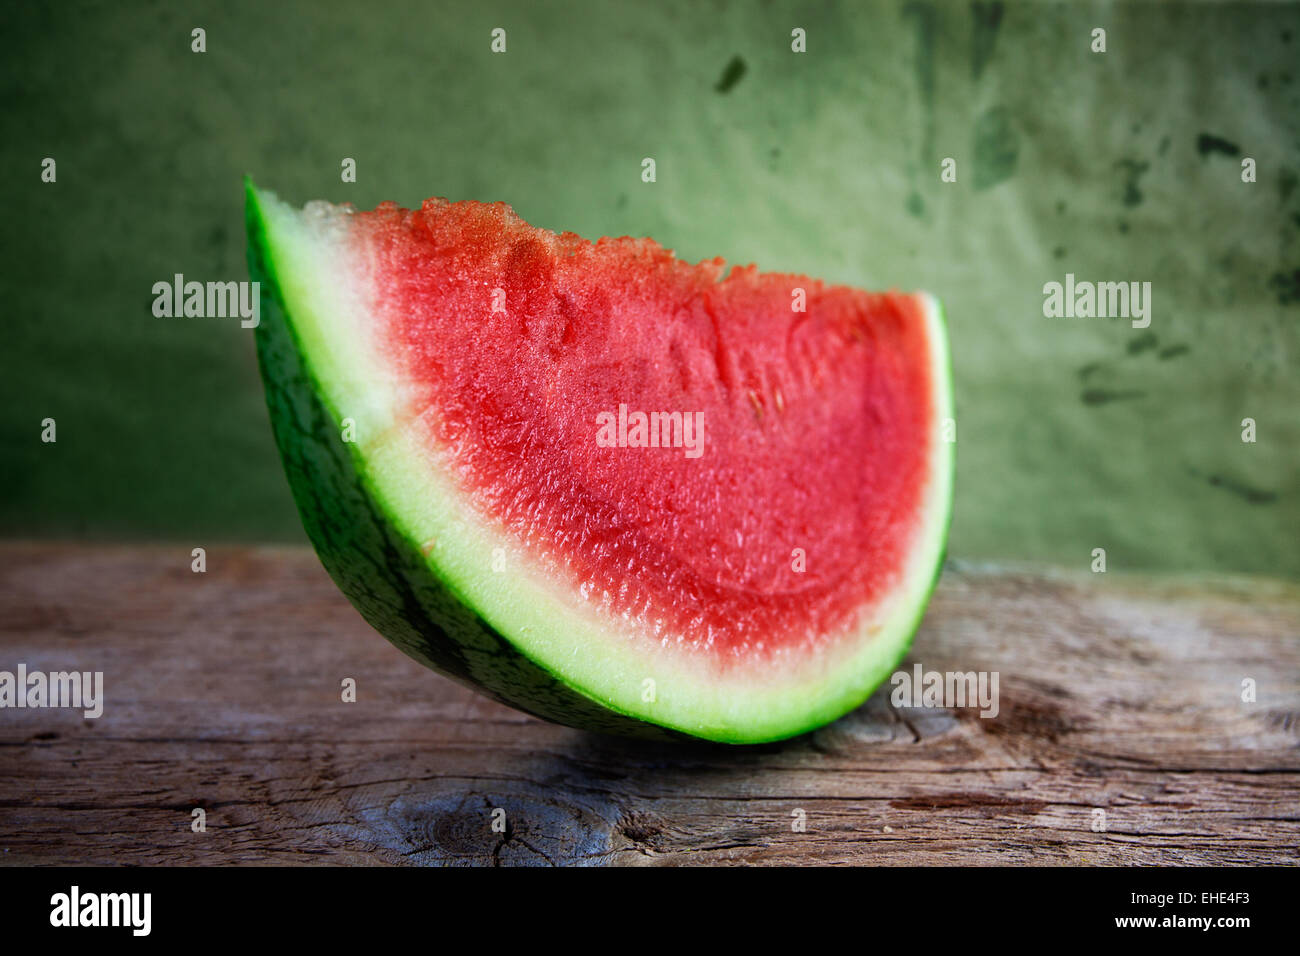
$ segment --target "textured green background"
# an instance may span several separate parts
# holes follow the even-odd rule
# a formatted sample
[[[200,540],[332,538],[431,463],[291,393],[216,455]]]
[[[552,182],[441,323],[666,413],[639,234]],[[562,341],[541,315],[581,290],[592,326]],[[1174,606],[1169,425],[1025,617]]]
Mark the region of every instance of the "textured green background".
[[[1290,6],[681,3],[271,4],[240,1],[180,8],[172,3],[7,5],[3,12],[3,375],[0,390],[0,531],[9,536],[291,540],[303,538],[267,425],[250,333],[231,320],[153,318],[151,285],[178,272],[199,280],[245,278],[240,176],[247,172],[288,198],[414,203],[429,195],[509,201],[531,223],[588,235],[649,234],[691,260],[711,255],[868,286],[930,288],[947,302],[956,370],[959,475],[951,553],[969,559],[1041,560],[1085,567],[1092,547],[1107,547],[1110,565],[1299,574],[1300,308],[1300,8]],[[1146,334],[1112,319],[1044,319],[1041,286],[1069,271],[1084,279],[1152,281],[1154,318]],[[1259,182],[1242,184],[1236,154],[1197,148],[1202,133],[1222,138],[1258,162]],[[1090,30],[1108,29],[1108,53],[1089,52]],[[959,182],[940,183],[940,159],[957,159]],[[58,444],[41,444],[39,422],[57,418]],[[1258,444],[1240,442],[1242,417],[1258,420]],[[358,183],[340,183],[342,157],[358,160]],[[508,53],[489,52],[489,31],[507,29]],[[808,53],[790,53],[792,27],[807,29]],[[39,182],[44,156],[58,160],[57,184]],[[206,28],[208,52],[190,53],[192,27]],[[658,183],[639,181],[644,156],[657,159]]]

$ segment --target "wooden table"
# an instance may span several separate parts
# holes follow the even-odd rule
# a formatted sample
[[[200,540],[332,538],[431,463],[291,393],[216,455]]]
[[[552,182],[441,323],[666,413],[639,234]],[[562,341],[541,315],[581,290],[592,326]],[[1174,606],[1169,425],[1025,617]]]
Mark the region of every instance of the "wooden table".
[[[838,723],[786,744],[746,748],[633,743],[548,725],[476,696],[407,659],[366,626],[305,549],[208,546],[206,574],[191,572],[190,547],[11,544],[0,545],[0,670],[103,670],[107,703],[98,721],[69,710],[0,710],[0,861],[10,863],[208,864],[644,864],[663,863],[982,864],[1297,863],[1300,853],[1300,585],[1247,578],[1143,577],[949,565],[908,660],[931,670],[998,670],[1001,714],[989,721],[969,710],[893,709],[886,688]],[[357,680],[358,702],[340,701],[345,676]],[[1241,701],[1245,678],[1257,681],[1257,703]],[[195,807],[206,810],[206,832],[190,828]],[[491,827],[495,808],[505,810],[505,833]],[[807,831],[792,828],[802,809]]]

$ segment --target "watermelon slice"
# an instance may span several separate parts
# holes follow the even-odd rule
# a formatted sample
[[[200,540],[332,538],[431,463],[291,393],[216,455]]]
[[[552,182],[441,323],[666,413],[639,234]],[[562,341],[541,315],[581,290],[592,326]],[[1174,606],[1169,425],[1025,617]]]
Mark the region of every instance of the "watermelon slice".
[[[327,570],[367,620],[407,654],[442,673],[534,715],[587,729],[746,743],[787,738],[831,721],[862,703],[901,659],[920,620],[942,560],[951,508],[953,446],[941,433],[952,403],[946,335],[939,304],[926,294],[872,293],[710,260],[688,265],[649,239],[585,239],[531,227],[505,205],[430,199],[413,212],[387,202],[369,213],[316,201],[297,211],[249,182],[246,194],[251,267],[264,292],[257,347],[274,431],[304,524]]]

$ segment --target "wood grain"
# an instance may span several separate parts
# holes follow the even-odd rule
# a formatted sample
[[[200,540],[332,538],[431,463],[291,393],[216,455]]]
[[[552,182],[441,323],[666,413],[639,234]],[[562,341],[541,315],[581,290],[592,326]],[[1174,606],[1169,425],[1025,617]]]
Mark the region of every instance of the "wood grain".
[[[1300,858],[1300,585],[1269,580],[1076,574],[949,565],[908,660],[936,670],[989,670],[1000,674],[1000,714],[983,720],[972,710],[894,709],[886,688],[842,721],[793,742],[745,749],[635,743],[548,725],[486,700],[410,662],[367,627],[332,585],[309,550],[208,546],[206,574],[191,573],[189,548],[8,543],[0,546],[0,669],[104,671],[106,710],[98,721],[71,710],[0,709],[0,862],[131,864],[1005,864],[1296,863]],[[359,700],[340,702],[342,678],[356,678]],[[191,832],[193,808],[207,810],[207,832]],[[1240,700],[1245,678],[1257,681],[1258,702]],[[506,833],[491,830],[493,808],[506,810]],[[1106,812],[1106,831],[1093,832],[1095,807]],[[806,833],[791,829],[798,809],[806,813]]]

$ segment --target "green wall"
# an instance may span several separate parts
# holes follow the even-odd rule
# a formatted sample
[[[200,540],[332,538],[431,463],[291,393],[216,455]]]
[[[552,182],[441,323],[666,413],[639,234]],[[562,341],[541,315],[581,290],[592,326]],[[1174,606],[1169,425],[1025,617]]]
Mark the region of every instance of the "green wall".
[[[1300,374],[1300,55],[1300,6],[867,3],[254,3],[243,0],[192,7],[163,3],[8,5],[3,12],[3,242],[4,361],[0,408],[0,531],[8,536],[215,540],[303,540],[266,422],[251,335],[232,320],[154,318],[151,285],[180,272],[193,279],[245,279],[241,175],[291,198],[416,203],[428,195],[508,201],[533,224],[594,236],[648,233],[690,260],[712,255],[861,285],[932,289],[947,303],[956,371],[959,475],[952,555],[1086,565],[1092,547],[1107,547],[1110,567],[1231,570],[1300,576]],[[1081,279],[1151,281],[1153,322],[1143,331],[1122,320],[1044,318],[1042,286],[1070,271]],[[341,158],[357,159],[358,182],[340,183]],[[491,54],[489,32],[506,28],[508,52]],[[807,54],[790,52],[791,28],[807,30]],[[40,442],[42,418],[57,419],[57,444]],[[957,159],[958,182],[940,182],[942,158]],[[1241,182],[1241,157],[1257,160],[1258,182]],[[1090,52],[1092,28],[1107,29],[1107,53]],[[640,161],[656,158],[658,182],[641,183]],[[206,29],[207,53],[191,53],[191,28]],[[39,180],[45,156],[57,159],[57,183]],[[1255,418],[1259,441],[1242,443],[1240,421]]]

